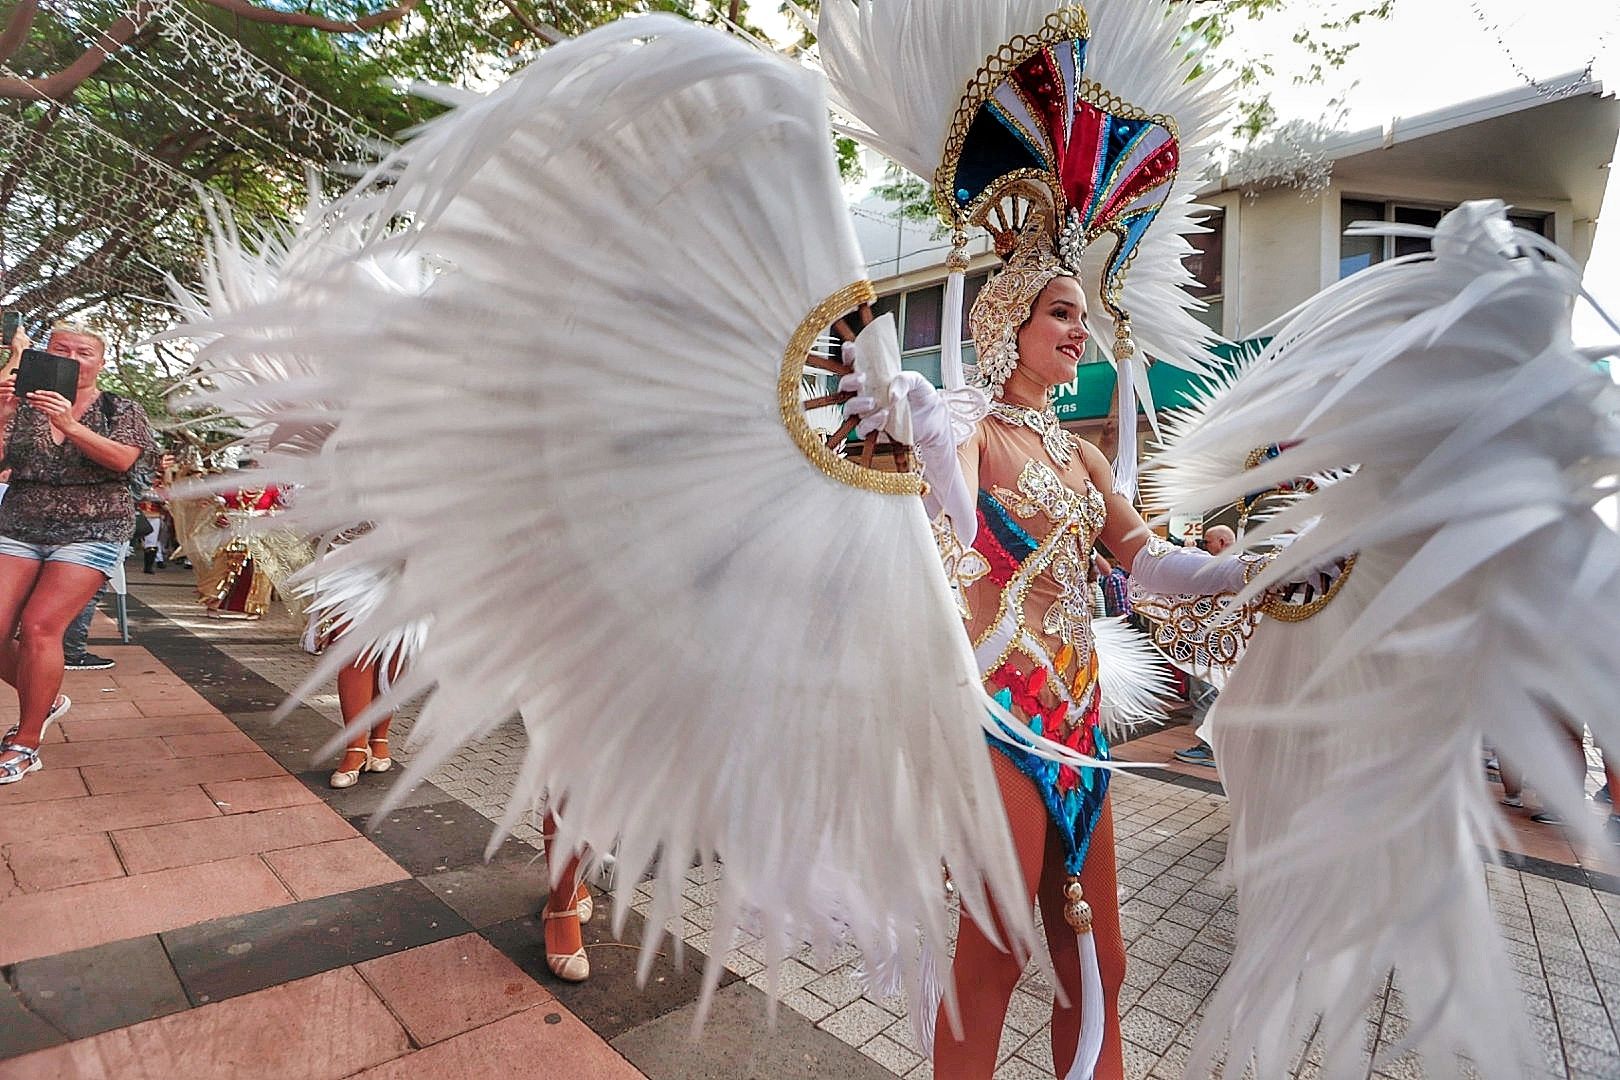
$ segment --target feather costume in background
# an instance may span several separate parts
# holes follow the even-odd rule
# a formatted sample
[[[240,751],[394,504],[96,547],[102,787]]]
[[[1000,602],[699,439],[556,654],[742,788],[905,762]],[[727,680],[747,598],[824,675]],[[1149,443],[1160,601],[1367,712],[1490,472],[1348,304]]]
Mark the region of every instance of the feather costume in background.
[[[245,429],[239,444],[258,456],[318,454],[332,428],[326,408],[310,399],[317,385],[315,358],[308,354],[245,349],[237,338],[230,349],[214,343],[237,328],[236,315],[269,304],[294,300],[298,283],[318,275],[318,267],[353,254],[363,243],[366,220],[341,218],[323,205],[318,192],[311,195],[302,232],[264,231],[247,246],[227,205],[204,203],[211,231],[204,255],[201,292],[193,292],[171,278],[169,284],[187,318],[160,337],[193,339],[201,345],[184,383],[196,404],[223,412]],[[271,579],[295,616],[308,619],[303,641],[307,650],[320,653],[338,633],[372,618],[398,569],[345,566],[333,547],[356,530],[352,520],[339,532],[318,534],[314,544],[261,516],[245,516],[216,534],[212,593],[229,589],[219,579],[248,558]],[[426,631],[426,620],[416,620],[349,643],[360,663],[376,663],[383,684],[412,657]],[[414,296],[432,284],[431,271],[411,259],[371,263],[376,281]],[[187,485],[186,490],[199,490],[285,470],[285,466],[233,471],[207,484]],[[351,477],[350,494],[358,499],[363,478]]]
[[[843,130],[932,182],[937,208],[956,237],[943,324],[952,334],[960,327],[967,228],[990,227],[1004,259],[1030,215],[1045,215],[1059,238],[1056,254],[1086,290],[1091,327],[1111,345],[1119,376],[1120,418],[1114,489],[1134,499],[1136,488],[1136,413],[1138,398],[1157,429],[1146,365],[1157,359],[1194,371],[1203,370],[1215,335],[1192,316],[1201,306],[1185,289],[1194,282],[1181,260],[1194,251],[1185,237],[1205,230],[1194,221],[1194,195],[1209,167],[1230,98],[1209,72],[1189,77],[1196,63],[1182,38],[1190,11],[1155,0],[1097,0],[1053,9],[1051,0],[825,0],[817,27],[818,46],[835,108],[853,120]],[[945,370],[960,369],[959,341],[946,342]],[[980,351],[980,380],[998,386],[990,372]]]
[[[1240,907],[1236,951],[1197,1037],[1188,1073],[1207,1076],[1228,1036],[1226,1075],[1235,1076],[1254,1054],[1259,1077],[1282,1075],[1319,1014],[1328,1077],[1365,1075],[1362,1014],[1392,967],[1429,1075],[1452,1075],[1462,1053],[1481,1077],[1518,1078],[1540,1070],[1487,899],[1480,850],[1494,850],[1501,824],[1481,774],[1481,741],[1515,763],[1560,814],[1581,821],[1581,775],[1568,756],[1567,730],[1589,725],[1599,745],[1620,749],[1612,643],[1620,634],[1620,539],[1592,511],[1620,474],[1617,390],[1569,340],[1570,307],[1580,292],[1579,268],[1548,241],[1510,226],[1501,203],[1466,203],[1433,229],[1384,225],[1359,232],[1432,238],[1433,252],[1385,262],[1348,278],[1298,309],[1269,346],[1155,462],[1154,485],[1162,506],[1199,512],[1302,476],[1337,476],[1298,496],[1248,540],[1298,533],[1236,602],[1352,553],[1353,567],[1305,620],[1262,619],[1208,721],[1233,815],[1228,861]],[[1277,455],[1253,454],[1268,443],[1288,447]]]
[[[545,792],[560,806],[557,850],[617,851],[616,925],[622,929],[636,882],[653,874],[652,927],[673,918],[693,859],[724,861],[706,983],[711,991],[745,912],[757,918],[773,974],[795,937],[842,935],[881,963],[896,956],[893,927],[904,927],[903,985],[918,986],[917,944],[946,941],[945,861],[971,911],[1022,889],[983,738],[992,715],[911,475],[876,472],[836,456],[803,418],[805,354],[830,323],[872,296],[832,159],[820,76],[680,19],[655,16],[625,20],[554,47],[496,91],[428,125],[385,169],[393,183],[381,194],[364,185],[338,210],[385,222],[409,214],[413,232],[372,235],[359,253],[300,274],[276,299],[236,317],[214,349],[309,357],[332,430],[319,453],[271,463],[299,490],[293,518],[315,535],[360,516],[376,527],[343,547],[341,561],[398,574],[386,600],[354,630],[363,639],[432,614],[435,627],[390,700],[425,691],[408,783],[521,711],[531,738],[508,824]],[[444,271],[420,297],[380,287],[367,262],[423,258]],[[1004,924],[1019,955],[1037,952],[1033,919],[1015,904]],[[661,940],[656,931],[643,941],[643,977]],[[1042,744],[1070,765],[1091,759]]]

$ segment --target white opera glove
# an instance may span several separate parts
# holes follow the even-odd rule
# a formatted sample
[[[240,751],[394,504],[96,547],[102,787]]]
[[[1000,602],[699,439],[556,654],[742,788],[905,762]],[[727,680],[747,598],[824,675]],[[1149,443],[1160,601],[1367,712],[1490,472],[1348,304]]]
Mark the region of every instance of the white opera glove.
[[[972,434],[973,426],[988,410],[988,402],[976,387],[943,393],[918,373],[900,369],[898,344],[892,315],[883,315],[866,327],[846,353],[856,371],[840,380],[839,390],[857,395],[845,405],[846,415],[858,417],[857,433],[863,437],[878,429],[912,448],[923,469],[922,476],[930,487],[924,501],[932,516],[942,511],[949,516],[962,547],[970,547],[976,534],[975,496],[962,474],[956,453],[958,445]]]
[[[1179,548],[1160,538],[1153,537],[1139,549],[1130,568],[1133,584],[1145,592],[1163,596],[1232,594],[1241,591],[1265,559],[1251,555],[1213,555],[1197,548]]]

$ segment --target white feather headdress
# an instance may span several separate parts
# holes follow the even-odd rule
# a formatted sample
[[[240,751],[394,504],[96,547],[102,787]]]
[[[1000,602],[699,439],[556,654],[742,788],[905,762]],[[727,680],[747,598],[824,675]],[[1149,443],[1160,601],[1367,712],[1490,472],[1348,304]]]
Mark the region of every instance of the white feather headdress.
[[[1212,71],[1198,72],[1185,27],[1191,13],[1161,0],[1099,0],[1057,8],[1030,0],[826,0],[818,26],[818,43],[836,109],[853,119],[846,130],[931,182],[942,217],[963,243],[968,226],[989,227],[1004,258],[1013,252],[1019,229],[1042,218],[1058,253],[1086,289],[1093,326],[1111,345],[1121,375],[1122,405],[1134,415],[1138,395],[1156,424],[1145,368],[1152,359],[1201,371],[1215,336],[1193,316],[1199,305],[1185,290],[1194,281],[1181,262],[1193,250],[1186,235],[1196,232],[1194,194],[1209,170],[1216,138],[1229,101]],[[947,293],[945,371],[959,368],[962,257],[954,255]],[[1134,495],[1134,424],[1122,424],[1118,487]]]

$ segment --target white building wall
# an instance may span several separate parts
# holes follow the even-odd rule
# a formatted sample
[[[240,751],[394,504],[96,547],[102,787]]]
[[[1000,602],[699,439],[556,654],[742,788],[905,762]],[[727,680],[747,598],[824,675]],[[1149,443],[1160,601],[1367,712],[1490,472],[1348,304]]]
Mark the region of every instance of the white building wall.
[[[1236,282],[1236,290],[1228,283],[1224,335],[1237,341],[1253,335],[1259,328],[1314,295],[1324,285],[1325,259],[1323,236],[1329,212],[1326,197],[1305,197],[1295,188],[1265,190],[1253,197],[1241,197],[1236,221],[1229,212],[1227,224],[1227,280]],[[1337,221],[1337,199],[1332,201],[1331,215],[1334,229]],[[1337,246],[1332,251],[1334,271],[1337,267]],[[1234,251],[1236,260],[1235,275],[1232,264]]]

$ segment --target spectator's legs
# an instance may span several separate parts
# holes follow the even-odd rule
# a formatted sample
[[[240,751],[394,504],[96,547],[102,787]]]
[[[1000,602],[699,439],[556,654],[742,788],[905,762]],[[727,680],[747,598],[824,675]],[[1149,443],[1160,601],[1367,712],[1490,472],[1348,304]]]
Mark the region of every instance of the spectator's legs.
[[[13,687],[17,687],[18,645],[14,638],[23,608],[44,564],[39,561],[11,556],[0,555],[0,678]]]
[[[63,679],[64,664],[62,640],[68,624],[105,582],[105,576],[95,569],[71,563],[46,562],[22,610],[16,668],[16,683],[19,700],[19,732],[16,742],[37,749],[41,738],[45,719],[55,701]]]

